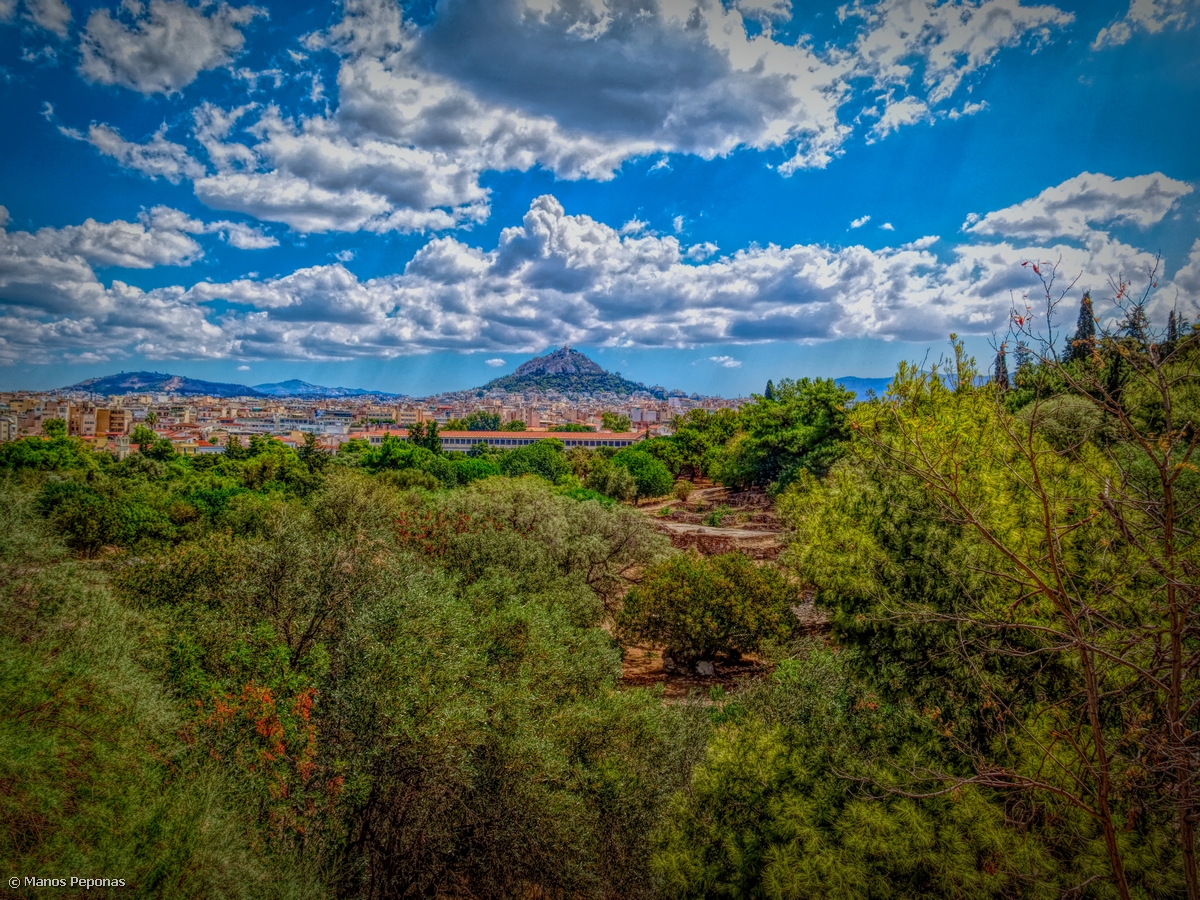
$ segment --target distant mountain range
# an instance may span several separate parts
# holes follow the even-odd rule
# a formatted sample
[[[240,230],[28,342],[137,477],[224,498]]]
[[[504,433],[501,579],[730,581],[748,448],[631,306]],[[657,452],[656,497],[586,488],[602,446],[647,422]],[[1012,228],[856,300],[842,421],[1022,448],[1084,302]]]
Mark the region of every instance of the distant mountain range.
[[[159,393],[227,398],[240,397],[282,398],[287,397],[310,399],[337,398],[360,396],[402,396],[361,389],[314,385],[297,379],[253,386],[208,381],[163,373],[141,371],[118,374],[89,379],[61,389],[65,392],[89,392],[104,395],[115,395],[145,393]]]
[[[140,371],[110,375],[86,380],[62,389],[65,392],[89,392],[104,395],[117,395],[141,393],[164,393],[186,395],[201,395],[225,398],[239,396],[263,396],[254,389],[244,385],[207,381],[163,373]]]
[[[252,386],[208,381],[163,373],[141,371],[110,375],[86,380],[59,390],[66,392],[88,392],[103,395],[154,393],[230,398],[235,397],[262,398],[332,399],[366,396],[401,397],[405,395],[355,388],[320,386],[297,379]],[[625,379],[618,373],[611,373],[580,352],[564,347],[546,355],[529,360],[518,367],[512,374],[494,379],[477,390],[504,390],[511,393],[555,391],[562,394],[589,394],[605,392],[627,397],[637,391],[650,390],[657,395],[662,389],[648,389],[645,385]],[[882,396],[892,379],[845,376],[834,380],[863,400],[868,390]]]
[[[494,379],[482,387],[483,391],[502,390],[512,393],[531,391],[556,391],[563,394],[608,392],[624,396],[647,389],[644,385],[624,378],[618,373],[610,373],[585,355],[568,347],[564,347],[549,354],[529,360],[518,367],[513,374]]]
[[[276,397],[325,398],[353,397],[366,395],[395,397],[400,395],[356,388],[328,387],[313,384],[297,379],[293,379],[282,382],[255,385],[253,389],[260,394]]]

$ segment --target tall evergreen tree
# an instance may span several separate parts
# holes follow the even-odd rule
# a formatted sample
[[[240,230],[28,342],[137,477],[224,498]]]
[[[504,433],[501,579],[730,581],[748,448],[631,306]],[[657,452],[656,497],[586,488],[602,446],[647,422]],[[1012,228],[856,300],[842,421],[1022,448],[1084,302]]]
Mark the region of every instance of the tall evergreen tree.
[[[1006,347],[1004,343],[1001,343],[998,349],[995,361],[993,378],[994,382],[1003,392],[1010,388],[1010,382],[1006,357]]]
[[[1018,372],[1032,365],[1032,354],[1027,344],[1022,341],[1018,341],[1014,356]]]
[[[1168,345],[1172,346],[1178,341],[1179,325],[1176,310],[1171,310],[1168,317],[1166,341]]]
[[[1065,361],[1086,360],[1092,357],[1095,344],[1095,323],[1090,292],[1085,292],[1081,300],[1076,332],[1070,343]]]
[[[1143,305],[1139,303],[1131,308],[1121,327],[1123,333],[1137,342],[1140,347],[1144,348],[1149,342],[1149,322]]]
[[[772,380],[768,380],[764,394],[764,400],[773,401],[776,399],[774,386]]]

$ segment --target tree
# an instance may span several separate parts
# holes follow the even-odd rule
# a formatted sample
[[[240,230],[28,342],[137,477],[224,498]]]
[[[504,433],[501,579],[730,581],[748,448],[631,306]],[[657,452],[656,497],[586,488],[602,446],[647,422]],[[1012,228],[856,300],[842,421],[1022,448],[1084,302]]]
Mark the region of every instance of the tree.
[[[151,446],[159,440],[159,435],[146,425],[138,424],[134,428],[130,439],[132,443],[147,448]]]
[[[675,416],[670,422],[675,434],[669,438],[657,438],[639,445],[668,465],[674,475],[687,473],[692,476],[712,474],[717,461],[730,441],[740,432],[742,425],[741,417],[731,409],[721,409],[711,412],[701,409],[692,409],[682,416]]]
[[[42,421],[42,430],[45,435],[52,440],[59,440],[67,437],[67,426],[64,420],[60,418],[49,418]]]
[[[1029,406],[1013,416],[999,395],[974,386],[971,360],[955,341],[956,388],[949,390],[939,376],[902,365],[889,402],[856,408],[855,464],[798,501],[790,514],[799,542],[790,555],[799,577],[819,586],[818,601],[833,606],[839,645],[855,647],[877,677],[877,689],[937,711],[953,753],[943,766],[894,773],[909,795],[929,796],[970,785],[1023,796],[1041,808],[1080,818],[1079,840],[1107,860],[1111,892],[1122,899],[1138,894],[1198,896],[1194,826],[1200,758],[1189,737],[1200,728],[1200,665],[1191,636],[1200,626],[1200,547],[1196,534],[1200,479],[1187,464],[1198,444],[1196,391],[1200,341],[1195,330],[1163,354],[1142,310],[1150,289],[1134,300],[1127,284],[1114,284],[1115,304],[1126,326],[1098,334],[1090,366],[1059,360],[1048,330],[1035,333],[1024,315],[1017,332],[1038,351],[1032,377],[1055,397],[1030,393]],[[1080,428],[1052,445],[1040,429],[1042,407],[1059,398],[1098,407],[1107,421],[1106,433]],[[1041,263],[1047,310],[1038,321],[1051,323],[1064,292],[1053,287],[1055,267]],[[1126,372],[1118,391],[1110,387],[1117,364]]]
[[[1007,391],[1010,386],[1010,382],[1007,364],[1006,355],[1005,344],[1001,343],[1000,347],[998,348],[993,371],[993,382],[1000,391]]]
[[[671,491],[674,481],[670,472],[662,462],[649,454],[636,448],[626,448],[613,455],[610,465],[626,469],[632,477],[636,486],[636,500],[647,498],[665,496]]]
[[[948,796],[918,799],[867,791],[861,783],[896,755],[928,764],[932,725],[883,700],[846,663],[845,654],[819,646],[804,646],[798,656],[782,660],[768,678],[744,683],[733,697],[714,692],[709,714],[717,725],[705,756],[665,816],[653,861],[662,896],[689,900],[720,897],[863,900],[921,900],[961,898],[1007,900],[1068,896],[1076,884],[1048,852],[1049,844],[1005,821],[1007,811],[982,789],[968,787]],[[1078,822],[1058,819],[1052,828],[1064,831]]]
[[[439,454],[442,449],[437,423],[433,420],[427,423],[419,422],[412,423],[408,427],[409,443],[415,446],[424,448],[435,454]]]
[[[227,436],[224,446],[224,453],[227,458],[233,460],[243,459],[247,453],[240,440],[237,436],[231,434]]]
[[[1081,299],[1076,330],[1068,348],[1066,356],[1067,361],[1079,361],[1091,359],[1094,351],[1096,335],[1096,325],[1090,292],[1085,292]]]
[[[428,467],[433,455],[427,448],[411,439],[406,441],[395,435],[387,434],[382,439],[378,447],[369,448],[362,456],[362,466],[375,471],[415,468],[419,469]]]
[[[140,453],[150,458],[161,462],[165,462],[174,458],[178,455],[171,441],[166,438],[159,438],[146,445],[142,445]]]
[[[500,431],[501,418],[498,413],[490,413],[483,410],[479,410],[467,415],[463,421],[464,430],[479,431]]]
[[[612,411],[606,411],[601,413],[602,429],[606,431],[619,433],[630,432],[632,423],[629,417]]]
[[[526,423],[521,420],[513,420],[503,426],[502,426],[500,430],[510,432],[521,432],[527,430]]]
[[[796,619],[789,608],[796,600],[794,588],[773,568],[756,566],[745,554],[734,552],[705,559],[689,552],[678,554],[648,569],[639,584],[629,592],[617,620],[618,634],[623,643],[646,643],[666,648],[666,656],[686,666],[723,655],[737,660],[743,653],[756,652],[766,640],[783,641],[792,633]]]
[[[311,472],[318,472],[324,469],[332,455],[320,446],[317,436],[311,432],[305,434],[303,445],[297,451],[299,458]]]
[[[637,494],[637,483],[629,470],[623,466],[613,464],[601,458],[599,463],[593,466],[587,474],[583,482],[584,487],[616,500],[624,502],[635,500]]]
[[[563,476],[571,473],[571,466],[564,452],[565,448],[562,442],[554,439],[544,439],[525,446],[515,448],[504,455],[500,462],[500,470],[509,477],[519,477],[523,475],[535,475],[553,483]]]
[[[158,423],[159,419],[157,413],[152,409],[146,413],[145,420],[146,424],[152,428]]]
[[[776,398],[774,385],[772,380],[768,380],[763,396],[766,401],[774,401]]]
[[[845,409],[854,395],[830,379],[804,379],[797,381],[786,379],[775,389],[776,401],[760,397],[752,404],[742,408],[738,417],[744,433],[729,443],[716,466],[715,477],[727,486],[742,489],[756,485],[778,492],[798,478],[804,470],[821,476],[840,456],[849,435]]]
[[[553,432],[570,433],[595,432],[595,429],[591,426],[585,425],[578,423],[565,423],[554,426],[549,430]]]

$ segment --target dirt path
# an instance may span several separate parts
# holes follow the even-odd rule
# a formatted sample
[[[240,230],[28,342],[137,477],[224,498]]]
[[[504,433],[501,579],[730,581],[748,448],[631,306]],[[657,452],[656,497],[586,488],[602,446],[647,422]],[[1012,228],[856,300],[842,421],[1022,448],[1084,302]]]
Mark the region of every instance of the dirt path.
[[[777,539],[780,532],[776,530],[765,531],[734,527],[717,527],[665,520],[660,520],[655,523],[657,527],[668,532],[686,534],[699,534],[749,539],[766,538]]]

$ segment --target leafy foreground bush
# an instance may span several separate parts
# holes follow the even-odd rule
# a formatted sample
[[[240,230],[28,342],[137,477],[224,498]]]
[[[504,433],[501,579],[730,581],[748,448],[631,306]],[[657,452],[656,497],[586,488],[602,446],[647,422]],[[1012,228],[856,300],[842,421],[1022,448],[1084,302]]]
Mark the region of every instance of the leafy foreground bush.
[[[196,754],[177,737],[187,715],[137,654],[150,635],[146,623],[114,600],[102,583],[65,556],[61,543],[38,522],[29,493],[7,484],[0,488],[0,703],[0,869],[0,878],[53,877],[123,878],[129,886],[120,895],[135,897],[203,898],[316,897],[322,893],[306,861],[264,845],[252,818],[246,815],[239,789],[215,761]]]
[[[450,492],[399,491],[390,477],[332,466],[312,491],[200,489],[192,473],[174,491],[195,501],[171,542],[143,543],[136,557],[107,548],[96,563],[70,563],[48,528],[69,524],[56,513],[76,489],[44,492],[45,519],[36,515],[37,485],[15,490],[4,504],[5,627],[0,689],[13,715],[0,723],[0,801],[7,816],[2,851],[12,875],[68,869],[129,880],[134,896],[231,897],[313,896],[650,897],[650,837],[672,793],[684,783],[703,741],[703,726],[685,709],[666,707],[649,691],[616,691],[621,653],[599,623],[635,573],[663,556],[669,545],[632,509],[563,496],[540,478],[493,478]]]
[[[1005,818],[1025,811],[1009,810],[983,790],[968,786],[952,794],[920,799],[880,790],[879,784],[895,784],[892,765],[927,766],[937,741],[929,723],[902,707],[884,703],[854,680],[835,654],[815,648],[804,658],[783,663],[768,682],[723,705],[715,717],[721,726],[687,792],[680,794],[659,838],[655,862],[665,896],[680,898],[742,897],[800,900],[917,900],[921,898],[1055,898],[1105,864],[1102,856],[1084,861],[1091,866],[1072,882],[1033,830],[1010,827]],[[1088,823],[1077,816],[1055,820],[1051,827],[1088,830]],[[1078,896],[1109,896],[1085,891]]]

